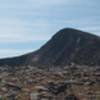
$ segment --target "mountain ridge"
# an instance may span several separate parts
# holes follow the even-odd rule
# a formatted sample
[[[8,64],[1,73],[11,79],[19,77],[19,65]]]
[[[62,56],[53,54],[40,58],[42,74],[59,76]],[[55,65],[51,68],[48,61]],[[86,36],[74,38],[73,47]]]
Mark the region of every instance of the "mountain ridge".
[[[76,29],[68,28],[64,28],[56,33],[49,41],[38,50],[34,52],[30,53],[17,57],[2,59],[0,59],[0,66],[5,66],[3,65],[12,66],[24,66],[29,65],[46,66],[64,66],[68,65],[72,63],[75,63],[81,65],[100,65],[100,37],[96,36],[97,35],[93,35],[90,33],[84,32]]]

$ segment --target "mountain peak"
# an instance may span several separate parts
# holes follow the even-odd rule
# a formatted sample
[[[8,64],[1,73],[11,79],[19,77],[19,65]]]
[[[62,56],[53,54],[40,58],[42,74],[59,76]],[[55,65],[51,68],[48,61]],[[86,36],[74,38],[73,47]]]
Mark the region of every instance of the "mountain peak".
[[[61,33],[65,32],[69,33],[69,32],[73,33],[71,32],[83,32],[77,29],[71,28],[64,28],[62,29],[58,32],[56,33],[63,32]]]
[[[62,29],[55,34],[55,35],[59,34],[64,35],[64,34],[68,34],[71,35],[69,34],[74,35],[78,35],[89,36],[93,36],[97,37],[97,36],[87,32],[84,32],[80,30],[72,28],[64,28]]]
[[[64,28],[59,31],[79,31],[77,29],[71,28]]]

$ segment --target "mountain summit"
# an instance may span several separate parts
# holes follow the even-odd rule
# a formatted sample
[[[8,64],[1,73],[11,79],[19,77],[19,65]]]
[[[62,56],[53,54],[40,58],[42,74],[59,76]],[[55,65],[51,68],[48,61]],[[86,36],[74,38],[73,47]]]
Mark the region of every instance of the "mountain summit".
[[[47,43],[38,50],[35,52],[34,52],[18,57],[3,59],[0,60],[0,66],[6,65],[10,66],[14,66],[31,65],[48,66],[64,66],[73,63],[75,63],[79,65],[100,65],[100,37],[96,36],[86,32],[81,31],[74,29],[69,28],[65,28],[56,33]]]

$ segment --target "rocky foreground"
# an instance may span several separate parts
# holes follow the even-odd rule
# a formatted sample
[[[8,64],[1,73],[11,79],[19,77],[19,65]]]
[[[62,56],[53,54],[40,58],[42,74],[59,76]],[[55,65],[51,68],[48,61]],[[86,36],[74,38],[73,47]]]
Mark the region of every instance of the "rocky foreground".
[[[16,67],[15,70],[11,71],[13,70],[8,69],[8,67],[3,68],[3,66],[0,70],[0,100],[100,100],[100,67],[98,66],[95,67],[95,71],[94,68],[94,66],[89,67],[85,66],[80,66],[73,64],[69,65],[71,66],[66,66],[62,68],[58,67],[48,67],[48,69],[34,67],[28,66],[29,67],[24,67],[24,66],[20,68]]]

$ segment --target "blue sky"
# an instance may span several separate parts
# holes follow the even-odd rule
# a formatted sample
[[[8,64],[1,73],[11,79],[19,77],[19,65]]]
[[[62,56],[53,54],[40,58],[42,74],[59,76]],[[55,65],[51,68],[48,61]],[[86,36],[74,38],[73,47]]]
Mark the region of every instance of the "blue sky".
[[[5,57],[15,56],[18,55],[32,51],[33,51],[41,47],[46,41],[50,39],[52,35],[53,35],[58,31],[63,28],[68,27],[80,29],[85,31],[92,32],[92,33],[100,36],[100,0],[0,0],[0,58]]]

